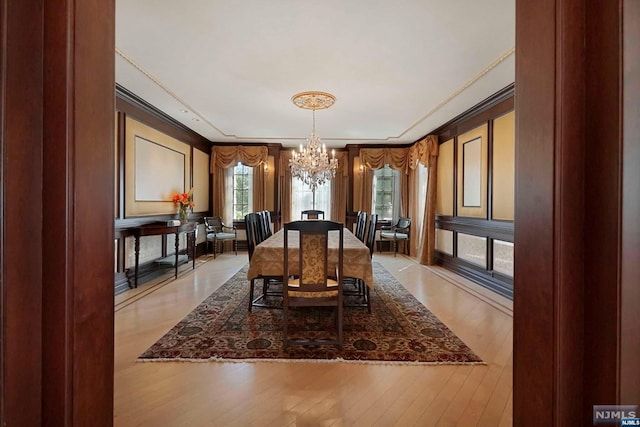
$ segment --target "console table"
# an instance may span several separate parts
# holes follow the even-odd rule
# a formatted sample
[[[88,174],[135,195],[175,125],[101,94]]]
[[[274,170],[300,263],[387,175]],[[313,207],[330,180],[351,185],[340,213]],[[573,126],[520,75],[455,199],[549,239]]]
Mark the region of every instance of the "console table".
[[[145,236],[175,234],[175,277],[177,280],[178,272],[178,263],[179,237],[180,233],[187,233],[187,247],[192,249],[192,268],[195,269],[195,258],[196,251],[195,247],[196,239],[197,222],[189,222],[178,226],[169,226],[164,223],[157,223],[147,224],[131,228],[130,231],[135,238],[135,259],[134,288],[137,288],[139,264],[140,237]]]

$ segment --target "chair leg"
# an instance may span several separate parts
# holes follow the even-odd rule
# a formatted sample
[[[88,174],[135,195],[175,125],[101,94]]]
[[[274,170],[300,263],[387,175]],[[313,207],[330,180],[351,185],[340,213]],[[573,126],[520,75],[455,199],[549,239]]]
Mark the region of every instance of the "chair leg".
[[[365,285],[365,295],[368,313],[370,313],[372,312],[370,296],[370,291],[369,287]]]
[[[394,257],[396,257],[397,251],[397,241],[395,238],[393,241]]]
[[[250,282],[250,289],[249,296],[248,311],[250,312],[252,311],[254,295],[254,283],[255,279],[251,279]]]

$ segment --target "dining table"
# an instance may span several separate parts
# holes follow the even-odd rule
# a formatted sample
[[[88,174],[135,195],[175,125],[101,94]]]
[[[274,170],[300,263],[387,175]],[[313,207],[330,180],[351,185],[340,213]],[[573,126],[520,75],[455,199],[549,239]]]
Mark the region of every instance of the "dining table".
[[[261,277],[277,277],[283,275],[284,267],[284,229],[281,229],[255,247],[250,263],[246,279],[250,280]],[[369,248],[362,242],[348,229],[344,227],[343,238],[343,276],[362,280],[369,288],[373,288],[373,273],[371,257]],[[330,264],[337,264],[339,244],[339,231],[329,231],[328,248],[328,260]],[[288,255],[290,260],[298,260],[299,252],[299,238],[298,231],[290,230]],[[298,262],[290,264],[290,274],[297,274]]]

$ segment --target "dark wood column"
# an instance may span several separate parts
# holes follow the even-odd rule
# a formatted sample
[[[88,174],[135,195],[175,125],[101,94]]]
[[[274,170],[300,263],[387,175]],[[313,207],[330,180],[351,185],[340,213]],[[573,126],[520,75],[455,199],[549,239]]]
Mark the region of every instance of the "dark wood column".
[[[582,323],[583,256],[584,106],[584,64],[582,46],[584,35],[584,0],[547,0],[535,3],[517,0],[516,15],[516,184],[514,302],[514,426],[540,426],[571,425],[567,422],[581,412],[582,404]]]
[[[28,0],[4,2],[0,8],[2,75],[1,95],[2,159],[2,218],[1,237],[2,279],[1,416],[3,425],[37,426],[44,425],[111,425],[113,421],[113,219],[114,75],[114,5],[112,1],[56,1]]]
[[[639,179],[636,165],[640,162],[638,146],[638,56],[640,9],[633,1],[590,2],[585,0],[546,0],[535,3],[517,0],[516,27],[516,186],[514,304],[514,426],[548,426],[591,425],[592,407],[597,404],[638,404],[639,388],[640,331],[637,325],[637,308],[640,303],[638,257]]]
[[[114,201],[115,23],[115,5],[113,0],[46,0],[44,12],[45,43],[44,110],[44,164],[43,209],[45,221],[43,228],[43,271],[46,282],[43,287],[44,304],[43,319],[44,348],[43,369],[48,378],[43,383],[43,415],[47,425],[82,425],[107,426],[113,424],[113,317]]]
[[[0,378],[0,423],[4,425],[41,426],[42,338],[42,157],[42,125],[43,55],[42,0],[4,1],[0,3],[0,75],[1,177],[0,182],[2,197],[0,213],[2,224],[0,228],[0,254],[2,271],[0,281],[0,318],[2,327],[0,331],[0,365],[2,370]]]

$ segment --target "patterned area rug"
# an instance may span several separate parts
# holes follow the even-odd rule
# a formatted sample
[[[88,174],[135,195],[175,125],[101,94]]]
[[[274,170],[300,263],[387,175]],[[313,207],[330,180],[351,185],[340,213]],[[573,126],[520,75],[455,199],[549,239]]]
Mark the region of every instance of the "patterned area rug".
[[[246,278],[247,266],[244,267],[139,357],[138,361],[233,361],[238,362],[261,361],[340,361],[390,363],[418,363],[443,364],[484,363],[434,315],[417,300],[380,264],[374,263],[374,287],[371,291],[372,313],[368,313],[366,308],[346,307],[344,311],[344,345],[341,351],[333,345],[307,346],[291,346],[285,353],[282,349],[282,310],[278,309],[254,307],[252,314],[247,311],[249,286]],[[307,308],[297,310],[290,315],[289,331],[292,337],[317,338],[335,336],[335,308]],[[260,292],[261,282],[257,281],[256,292]],[[278,304],[277,297],[270,297],[274,304]]]

